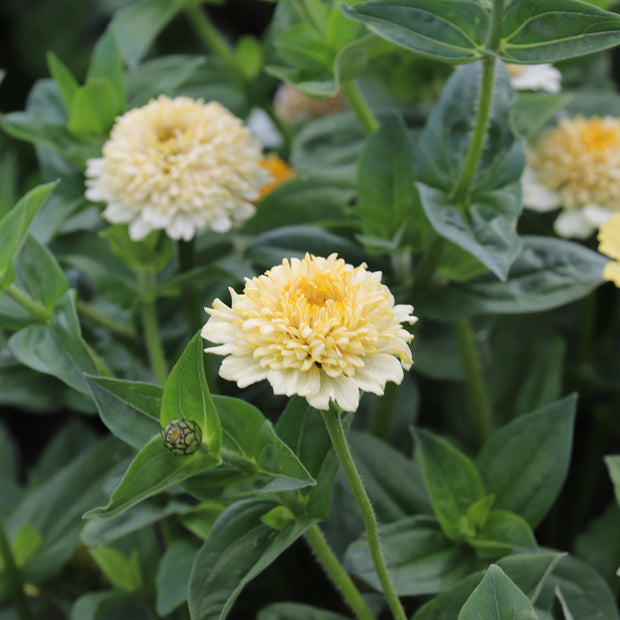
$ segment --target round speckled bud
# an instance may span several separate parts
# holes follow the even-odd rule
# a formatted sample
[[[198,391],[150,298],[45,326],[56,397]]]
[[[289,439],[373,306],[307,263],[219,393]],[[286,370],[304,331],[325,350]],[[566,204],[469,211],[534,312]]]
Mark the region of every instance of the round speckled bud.
[[[173,418],[161,432],[162,439],[165,447],[176,456],[183,456],[190,455],[196,452],[202,440],[202,432],[200,426],[194,421],[182,418]]]

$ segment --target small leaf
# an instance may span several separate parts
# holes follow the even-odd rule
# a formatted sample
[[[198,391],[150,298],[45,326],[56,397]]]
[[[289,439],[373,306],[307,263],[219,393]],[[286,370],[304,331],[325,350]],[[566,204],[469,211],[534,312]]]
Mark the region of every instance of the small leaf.
[[[89,552],[101,570],[106,576],[112,584],[121,589],[131,592],[139,591],[142,587],[142,577],[140,569],[138,550],[134,548],[129,556],[111,547],[94,547],[89,549]]]
[[[534,4],[529,0],[513,0],[507,7],[504,15],[502,40],[499,54],[502,59],[509,63],[545,63],[597,52],[617,45],[620,32],[620,17],[616,13],[608,12],[581,0],[539,0]]]
[[[468,540],[469,544],[474,547],[479,557],[493,560],[515,552],[525,552],[537,549],[537,544],[531,529],[526,521],[517,515],[508,511],[494,510],[490,514],[483,527],[480,528],[475,537]]]
[[[488,15],[480,3],[472,0],[443,0],[440,9],[434,0],[375,0],[368,2],[359,2],[349,6],[341,6],[345,15],[366,25],[370,30],[394,43],[431,58],[452,63],[470,62],[480,58],[488,24]]]
[[[37,551],[44,541],[41,532],[28,523],[25,523],[18,531],[12,542],[12,548],[15,564],[19,567],[24,566]]]
[[[482,617],[486,620],[524,620],[528,618],[538,620],[538,616],[534,610],[528,598],[521,591],[506,575],[497,565],[493,564],[489,568],[483,580],[468,599],[459,613],[458,620],[478,620]]]
[[[295,514],[290,509],[285,506],[276,506],[270,510],[260,518],[261,522],[275,530],[279,531],[283,529],[295,520]]]
[[[527,415],[521,416],[495,433],[484,446],[476,461],[487,490],[495,495],[497,508],[513,512],[521,516],[533,527],[541,521],[553,503],[562,486],[567,474],[570,459],[576,403],[576,397],[572,395]]]
[[[58,87],[64,106],[68,113],[71,108],[73,97],[79,88],[79,84],[71,72],[53,52],[49,51],[47,54],[47,64],[51,75]]]
[[[118,96],[111,82],[106,79],[95,79],[78,88],[73,97],[69,114],[69,122],[67,126],[70,132],[81,138],[88,138],[104,136],[110,129],[116,116],[121,111],[118,100]]]

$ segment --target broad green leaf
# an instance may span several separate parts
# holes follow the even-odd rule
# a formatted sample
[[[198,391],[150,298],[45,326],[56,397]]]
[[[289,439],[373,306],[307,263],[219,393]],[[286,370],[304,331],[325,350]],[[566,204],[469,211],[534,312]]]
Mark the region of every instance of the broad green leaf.
[[[405,125],[401,117],[395,114],[387,117],[382,121],[380,129],[368,138],[360,155],[357,172],[358,190],[358,201],[357,210],[361,217],[363,234],[390,240],[400,233],[403,237],[403,245],[420,249],[430,228],[426,220],[415,184],[413,151]]]
[[[508,555],[496,563],[531,601],[536,602],[540,590],[561,559],[562,555],[554,552],[530,553]],[[454,620],[470,595],[483,579],[486,571],[481,571],[472,574],[454,586],[425,604],[417,611],[411,620]]]
[[[116,379],[85,374],[85,380],[98,411],[101,419],[111,432],[126,443],[139,450],[160,430],[159,420],[162,394],[163,390],[160,386],[154,384]]]
[[[140,590],[143,586],[139,563],[138,550],[134,549],[128,557],[120,551],[111,547],[94,547],[89,549],[89,552],[101,570],[114,586],[129,592],[134,592]]]
[[[380,527],[381,545],[387,567],[397,592],[401,596],[435,594],[455,584],[475,570],[482,568],[485,564],[476,558],[476,554],[464,545],[458,545],[447,538],[434,518],[426,516],[417,516],[405,518]],[[365,539],[360,539],[348,547],[343,561],[346,569],[378,590],[382,589]]]
[[[301,70],[319,71],[330,70],[333,62],[333,51],[326,43],[323,36],[309,24],[296,24],[289,29],[279,34],[274,41],[274,45],[279,55],[288,63]]]
[[[520,185],[515,184],[499,189],[478,194],[474,197],[466,210],[455,206],[448,195],[442,191],[419,183],[420,196],[425,213],[433,227],[441,236],[451,241],[471,254],[502,280],[506,280],[509,270],[522,248],[522,242],[516,231],[517,221],[522,210]]]
[[[186,0],[141,0],[123,8],[115,13],[110,26],[110,30],[116,37],[125,61],[130,65],[136,64],[148,51],[158,35],[182,8],[186,4]]]
[[[218,463],[218,459],[201,447],[195,453],[185,456],[175,456],[164,447],[161,437],[158,433],[140,451],[132,461],[119,484],[111,496],[107,505],[87,511],[84,518],[105,517],[111,517],[121,513],[143,500],[178,484],[197,474],[214,467]]]
[[[533,551],[537,549],[537,544],[531,529],[527,522],[521,517],[511,512],[500,510],[493,510],[481,529],[478,530],[475,537],[468,540],[469,544],[474,547],[479,557],[494,560],[510,553]]]
[[[13,262],[26,238],[32,221],[46,199],[57,183],[50,183],[45,185],[41,185],[28,192],[0,221],[0,292],[12,283],[14,276]]]
[[[181,418],[194,421],[198,424],[202,431],[202,440],[209,453],[214,459],[219,460],[222,443],[222,430],[218,414],[207,384],[204,368],[204,342],[200,333],[197,333],[181,355],[170,373],[163,390],[161,405],[160,423],[163,428],[175,418]]]
[[[460,67],[450,76],[420,136],[416,150],[416,169],[419,182],[450,194],[459,181],[470,142],[475,115],[478,105],[481,71],[480,62]],[[511,116],[514,97],[508,73],[502,64],[498,63],[495,70],[491,110],[483,150],[471,188],[468,202],[476,202],[480,194],[484,194],[491,190],[501,189],[520,180],[525,163],[524,140],[515,136],[512,126]]]
[[[189,584],[189,606],[193,620],[224,620],[244,586],[268,566],[310,527],[315,523],[316,519],[298,519],[280,531],[276,531],[261,522],[260,518],[276,505],[272,501],[261,499],[246,499],[231,505],[218,519],[209,537],[196,557]]]
[[[502,39],[499,55],[505,61],[511,63],[545,63],[592,53],[613,47],[618,44],[620,32],[620,16],[579,0],[539,0],[534,4],[528,0],[514,0],[505,8]]]
[[[126,95],[125,76],[121,52],[114,29],[110,28],[102,35],[95,46],[88,69],[86,80],[87,84],[96,80],[103,79],[109,82],[113,89],[118,114],[122,113],[125,109],[126,105]]]
[[[221,465],[184,483],[184,487],[198,498],[208,501],[222,497],[237,497],[261,493],[268,493],[293,490],[315,485],[315,481],[289,447],[278,438],[271,424],[258,409],[239,399],[214,395],[213,399],[220,417],[222,433]]]
[[[83,86],[79,87],[73,97],[67,127],[69,131],[81,138],[95,138],[107,134],[113,123],[114,119],[122,110],[119,105],[118,96],[111,82],[105,79],[93,79]]]
[[[65,108],[68,113],[71,108],[73,98],[79,87],[78,82],[71,72],[53,52],[49,51],[47,54],[47,63],[50,74],[56,83]]]
[[[483,580],[468,599],[459,613],[458,620],[478,620],[483,617],[487,620],[524,620],[528,618],[538,620],[538,616],[534,610],[531,603],[527,597],[497,565],[493,564],[489,568]]]
[[[346,620],[347,617],[336,613],[304,604],[298,603],[275,603],[264,608],[257,613],[256,620]]]
[[[445,440],[427,431],[414,428],[413,433],[416,445],[415,458],[421,467],[426,488],[436,516],[444,533],[452,540],[461,541],[471,537],[473,532],[467,518],[467,512],[470,505],[484,497],[485,492],[482,480],[472,461],[463,453]]]
[[[522,516],[533,528],[539,523],[552,505],[565,480],[570,460],[576,404],[576,396],[572,395],[527,415],[521,416],[495,433],[483,447],[476,461],[487,491],[495,495],[496,508],[510,511]]]
[[[349,7],[343,6],[342,10],[348,17],[366,25],[370,30],[396,44],[434,59],[452,63],[470,62],[480,58],[488,24],[488,15],[480,3],[472,0],[445,0],[439,8],[433,0],[375,0],[367,2],[358,2]]]
[[[196,544],[185,539],[177,539],[167,548],[160,561],[156,579],[156,590],[157,594],[156,605],[157,612],[161,617],[170,614],[187,600],[187,588],[191,573],[194,559],[199,549]]]
[[[479,314],[511,314],[540,312],[561,306],[586,296],[603,283],[602,270],[608,260],[599,254],[570,241],[540,236],[522,237],[523,249],[512,265],[505,283],[490,274],[461,284],[453,284],[445,288],[438,288],[417,299],[416,307],[421,313],[444,320]]]
[[[312,223],[325,226],[333,222],[348,222],[350,217],[348,206],[355,196],[355,191],[349,184],[338,180],[327,181],[306,175],[300,175],[288,180],[267,194],[257,205],[256,215],[246,222],[243,227],[244,231],[255,233],[265,232],[283,226],[291,226]]]

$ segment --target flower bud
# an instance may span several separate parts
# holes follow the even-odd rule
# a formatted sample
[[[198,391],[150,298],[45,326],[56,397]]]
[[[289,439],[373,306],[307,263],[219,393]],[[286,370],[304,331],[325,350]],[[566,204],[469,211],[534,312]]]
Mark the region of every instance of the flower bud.
[[[196,452],[202,441],[202,432],[200,427],[195,421],[182,418],[173,418],[161,432],[162,439],[165,447],[176,456],[183,456],[190,455]]]

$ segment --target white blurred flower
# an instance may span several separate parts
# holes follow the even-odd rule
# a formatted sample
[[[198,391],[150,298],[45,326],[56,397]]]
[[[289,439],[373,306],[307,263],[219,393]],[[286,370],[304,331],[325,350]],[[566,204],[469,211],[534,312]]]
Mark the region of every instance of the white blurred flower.
[[[331,97],[321,97],[317,98],[308,96],[298,89],[291,85],[283,82],[279,87],[274,97],[274,108],[276,113],[280,119],[287,123],[292,123],[299,119],[306,117],[310,119],[314,119],[347,109],[349,107],[346,98],[340,93]]]
[[[509,74],[512,87],[517,90],[544,90],[550,93],[558,93],[561,89],[561,84],[562,76],[559,70],[549,64],[520,65],[512,64],[507,64],[506,68]]]
[[[246,126],[255,138],[257,138],[266,149],[277,149],[283,144],[283,140],[282,136],[274,123],[267,113],[262,108],[253,108],[246,121]]]
[[[381,283],[381,274],[367,271],[364,264],[355,268],[333,254],[326,258],[306,255],[304,259],[287,259],[260,276],[248,279],[241,295],[230,289],[232,301],[230,308],[218,299],[206,311],[211,315],[202,331],[203,338],[219,345],[204,350],[224,356],[219,375],[244,387],[267,378],[275,394],[298,395],[306,398],[311,406],[325,411],[333,400],[345,411],[355,411],[358,407],[360,389],[381,395],[388,381],[401,383],[404,369],[411,368],[412,361],[409,343],[414,337],[400,325],[404,322],[415,323],[411,305],[394,305],[394,299],[387,287]]]
[[[563,237],[587,238],[608,219],[613,212],[620,211],[620,120],[612,117],[576,117],[572,119],[562,119],[557,126],[545,132],[530,149],[528,155],[528,164],[522,177],[524,206],[542,212],[563,208],[554,225],[556,232]]]
[[[202,230],[208,228],[222,233],[253,215],[260,188],[271,180],[269,172],[260,165],[262,155],[260,143],[253,138],[241,121],[217,102],[207,103],[186,97],[169,98],[163,95],[140,108],[132,109],[117,119],[109,139],[103,147],[103,157],[88,160],[86,173],[87,199],[108,203],[102,217],[113,223],[128,223],[132,240],[140,240],[154,230],[164,230],[171,238],[189,240]]]

